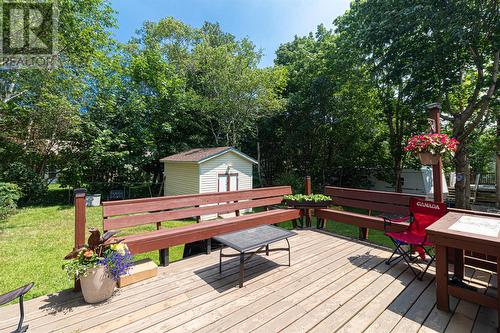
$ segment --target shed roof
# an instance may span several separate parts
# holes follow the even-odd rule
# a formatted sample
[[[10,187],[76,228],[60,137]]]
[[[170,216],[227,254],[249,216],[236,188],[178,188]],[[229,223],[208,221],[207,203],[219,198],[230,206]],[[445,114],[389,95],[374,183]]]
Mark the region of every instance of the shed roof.
[[[224,154],[229,152],[233,152],[252,163],[257,164],[258,162],[254,159],[235,148],[228,146],[223,147],[197,148],[192,149],[172,155],[160,159],[160,162],[188,162],[200,164],[206,161]]]

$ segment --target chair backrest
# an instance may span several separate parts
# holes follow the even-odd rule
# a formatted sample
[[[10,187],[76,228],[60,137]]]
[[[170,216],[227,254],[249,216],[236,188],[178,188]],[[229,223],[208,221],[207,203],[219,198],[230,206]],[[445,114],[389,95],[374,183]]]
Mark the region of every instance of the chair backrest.
[[[154,198],[136,199],[103,202],[103,218],[104,230],[118,229],[150,224],[160,223],[164,221],[191,218],[212,214],[233,212],[246,209],[276,205],[281,203],[284,195],[292,194],[291,186],[277,186],[271,187],[254,189],[248,190],[172,196],[167,196]]]
[[[414,198],[410,199],[410,200],[410,212],[413,218],[409,228],[409,231],[413,234],[417,235],[422,236],[426,235],[426,228],[439,219],[447,213],[447,206],[443,203],[437,203]]]

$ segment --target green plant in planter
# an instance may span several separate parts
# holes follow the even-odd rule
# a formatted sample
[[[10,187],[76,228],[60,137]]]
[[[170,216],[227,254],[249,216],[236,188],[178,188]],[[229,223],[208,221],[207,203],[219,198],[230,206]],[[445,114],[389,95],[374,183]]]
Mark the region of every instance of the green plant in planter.
[[[331,197],[325,195],[319,194],[312,194],[308,195],[300,194],[296,194],[294,195],[285,195],[284,198],[285,201],[306,202],[304,203],[310,202],[319,203],[324,202],[328,202],[332,201]]]
[[[121,275],[126,274],[132,262],[132,257],[128,249],[127,245],[118,240],[116,242],[106,243],[110,238],[119,231],[108,231],[101,237],[99,230],[95,228],[89,228],[90,234],[88,244],[81,248],[71,251],[65,258],[67,261],[63,264],[63,268],[71,279],[76,278],[85,277],[90,269],[100,266],[104,266],[109,276],[116,281]]]

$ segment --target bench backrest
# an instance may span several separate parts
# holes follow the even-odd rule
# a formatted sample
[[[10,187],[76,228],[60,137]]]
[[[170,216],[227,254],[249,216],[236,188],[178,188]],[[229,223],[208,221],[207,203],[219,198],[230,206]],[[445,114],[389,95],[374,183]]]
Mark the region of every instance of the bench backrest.
[[[223,213],[235,212],[246,209],[275,205],[281,203],[284,195],[292,194],[291,186],[278,186],[276,187],[271,187],[248,190],[185,195],[156,197],[156,198],[135,199],[103,202],[103,218],[104,230],[118,229],[148,224],[159,223],[170,220],[174,220],[190,218],[196,218],[205,215]]]
[[[374,211],[388,214],[405,215],[409,215],[409,204],[411,198],[426,199],[422,196],[409,194],[390,192],[378,191],[359,189],[325,186],[324,194],[329,196],[333,199],[333,204],[346,207],[364,209],[370,211],[368,212]]]

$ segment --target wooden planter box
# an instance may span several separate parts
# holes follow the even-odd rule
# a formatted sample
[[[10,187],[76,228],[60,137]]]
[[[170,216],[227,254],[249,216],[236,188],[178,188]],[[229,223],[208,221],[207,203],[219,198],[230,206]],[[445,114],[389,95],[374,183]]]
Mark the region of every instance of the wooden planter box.
[[[313,208],[322,207],[326,207],[332,204],[332,200],[318,202],[306,201],[286,200],[283,201],[289,206],[292,207],[302,207],[309,208],[307,207]]]

